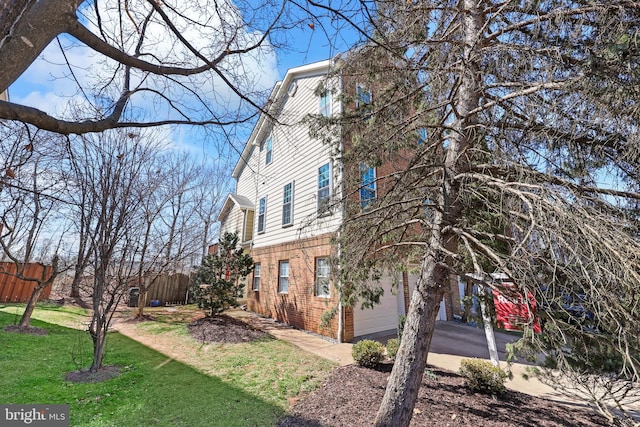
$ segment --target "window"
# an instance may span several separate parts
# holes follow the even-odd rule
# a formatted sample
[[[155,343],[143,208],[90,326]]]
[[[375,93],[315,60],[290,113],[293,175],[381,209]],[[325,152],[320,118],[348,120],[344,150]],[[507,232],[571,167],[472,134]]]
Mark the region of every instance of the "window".
[[[418,132],[418,145],[420,145],[426,142],[427,138],[427,132],[426,128],[420,128],[422,129],[418,129],[417,134]]]
[[[269,137],[265,143],[266,148],[265,161],[266,166],[272,162],[272,157],[273,141],[272,137]]]
[[[266,203],[266,197],[264,197],[259,200],[258,225],[258,233],[264,233],[265,229],[265,225]]]
[[[316,258],[316,272],[315,276],[316,288],[316,296],[326,298],[330,297],[330,268],[329,259],[325,257],[321,258]]]
[[[289,276],[290,270],[289,261],[279,261],[279,266],[278,293],[288,293],[289,281]]]
[[[318,214],[325,214],[329,213],[330,191],[330,166],[328,163],[318,168],[318,201],[317,208]]]
[[[282,223],[283,226],[292,225],[292,218],[293,196],[293,184],[292,182],[285,185],[283,189],[283,200]]]
[[[362,85],[357,83],[356,88],[356,110],[364,107],[370,105],[372,101],[372,97],[371,92]]]
[[[320,94],[320,114],[325,117],[329,117],[331,114],[331,94],[329,90],[328,89],[324,89]]]
[[[360,174],[361,178],[360,183],[360,189],[359,191],[360,195],[361,207],[366,208],[376,197],[376,187],[375,168],[368,167],[363,164],[360,167]]]
[[[253,278],[253,283],[252,290],[255,291],[259,291],[260,285],[261,269],[261,265],[260,263],[256,263],[255,265],[254,263]]]

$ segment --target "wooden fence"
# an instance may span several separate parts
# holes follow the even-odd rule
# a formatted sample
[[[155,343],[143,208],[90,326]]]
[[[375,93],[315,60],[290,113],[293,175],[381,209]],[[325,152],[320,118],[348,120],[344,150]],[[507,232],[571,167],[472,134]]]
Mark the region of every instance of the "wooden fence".
[[[189,276],[179,273],[174,274],[165,274],[159,275],[153,278],[146,297],[146,304],[147,306],[151,305],[151,301],[159,301],[161,305],[185,304],[187,297],[187,293],[190,286],[190,280]]]
[[[17,272],[16,265],[12,262],[0,262],[0,302],[4,303],[11,302],[27,302],[38,282],[19,279],[15,275]],[[47,279],[52,273],[52,267],[37,263],[29,263],[24,266],[22,275],[30,278]],[[41,293],[39,300],[48,299],[53,285],[49,284]]]

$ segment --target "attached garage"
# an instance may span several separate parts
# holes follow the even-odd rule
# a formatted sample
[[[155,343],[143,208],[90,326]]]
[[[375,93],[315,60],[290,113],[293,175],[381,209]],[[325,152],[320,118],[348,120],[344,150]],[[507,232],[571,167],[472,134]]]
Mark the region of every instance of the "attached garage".
[[[359,307],[354,308],[353,312],[354,320],[354,337],[360,337],[378,333],[388,332],[393,334],[397,329],[399,316],[405,314],[405,301],[403,288],[401,285],[392,290],[393,279],[389,276],[385,276],[380,281],[380,285],[384,288],[384,293],[379,304],[372,309],[362,309]],[[446,320],[446,313],[444,299],[440,305],[440,309],[438,315],[437,320]],[[412,292],[417,281],[417,276],[413,275],[408,276],[409,291]]]

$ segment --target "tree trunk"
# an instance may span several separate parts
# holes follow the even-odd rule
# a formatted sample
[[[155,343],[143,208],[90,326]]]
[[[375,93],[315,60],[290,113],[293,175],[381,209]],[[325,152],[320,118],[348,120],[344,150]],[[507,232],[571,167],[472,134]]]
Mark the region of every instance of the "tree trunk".
[[[423,377],[429,348],[435,325],[435,321],[447,286],[449,286],[449,274],[441,264],[444,260],[441,249],[445,240],[440,232],[442,225],[442,212],[436,211],[434,215],[429,248],[422,261],[420,276],[410,300],[409,310],[406,319],[395,364],[389,377],[384,397],[375,419],[375,427],[387,427],[408,426],[412,416],[420,385]]]
[[[146,305],[147,296],[148,292],[148,288],[146,284],[140,286],[140,290],[139,294],[137,312],[136,317],[140,318],[143,317],[144,313],[144,308]]]
[[[19,323],[19,327],[24,328],[29,326],[32,314],[34,310],[38,300],[45,286],[36,286],[33,291],[25,308],[25,310],[21,318]]]
[[[100,318],[103,316],[94,317],[94,322],[92,322],[92,328],[90,332],[93,342],[93,360],[89,371],[93,373],[97,372],[102,366],[105,350],[106,335],[106,330],[103,319]]]
[[[463,319],[462,319],[464,323],[468,323],[472,321],[472,317],[473,295],[473,283],[468,280],[465,284],[464,306]]]
[[[97,372],[102,366],[105,350],[105,346],[108,327],[108,319],[107,314],[104,308],[100,306],[94,306],[94,310],[89,330],[93,343],[93,359],[89,371],[93,373]]]
[[[70,297],[73,298],[80,298],[80,290],[81,272],[79,272],[79,268],[77,264],[73,280],[71,286],[71,290]]]
[[[8,14],[1,18],[6,22],[0,22],[1,31],[12,31],[12,36],[5,39],[0,50],[0,61],[3,65],[3,71],[0,75],[0,92],[6,90],[28,67],[55,37],[65,32],[70,17],[75,18],[75,13],[81,0],[42,0],[34,3],[26,9],[24,14]],[[29,2],[17,1],[16,7],[27,7]]]
[[[449,227],[455,227],[462,213],[463,206],[460,197],[460,184],[456,178],[458,174],[469,170],[469,160],[465,153],[473,142],[477,123],[477,113],[473,113],[480,104],[480,91],[479,50],[482,46],[480,37],[483,27],[483,15],[476,0],[463,0],[461,5],[462,35],[464,44],[463,59],[460,66],[460,82],[451,105],[456,115],[451,132],[445,136],[448,145],[444,162],[440,192],[437,196],[439,209],[434,209],[429,245],[422,263],[421,274],[413,294],[398,354],[380,407],[375,420],[375,426],[401,427],[409,425],[422,379],[439,306],[446,289],[450,287],[449,272],[445,265],[452,265],[453,261],[447,254],[457,254],[457,236],[451,231],[442,232]]]

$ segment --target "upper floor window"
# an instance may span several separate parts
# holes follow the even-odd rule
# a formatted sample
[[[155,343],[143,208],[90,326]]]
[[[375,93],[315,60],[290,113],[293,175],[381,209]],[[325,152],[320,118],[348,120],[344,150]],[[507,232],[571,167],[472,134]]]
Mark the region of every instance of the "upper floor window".
[[[426,128],[421,128],[417,130],[418,136],[418,145],[420,145],[426,142],[427,138],[427,132]]]
[[[318,214],[322,214],[329,213],[330,195],[330,167],[329,162],[318,169],[318,192],[317,201],[318,199],[317,208]]]
[[[372,96],[371,91],[366,88],[363,84],[356,84],[356,109],[359,109],[372,103]]]
[[[282,225],[284,226],[292,224],[293,220],[292,214],[293,208],[293,181],[284,186],[283,191],[283,196]]]
[[[290,268],[289,261],[280,261],[279,264],[278,293],[288,293],[289,281]]]
[[[320,114],[325,117],[329,117],[331,114],[331,94],[330,90],[326,89],[324,89],[320,94]]]
[[[266,197],[264,197],[259,200],[258,221],[258,233],[264,233],[265,229],[266,211]]]
[[[361,177],[359,194],[362,208],[367,207],[376,197],[376,185],[375,168],[368,167],[364,164],[360,166],[360,175]]]
[[[260,263],[256,263],[254,264],[253,277],[253,281],[252,290],[255,291],[259,291],[260,286],[261,272],[261,265]]]
[[[327,298],[330,297],[330,269],[329,258],[325,257],[320,258],[316,258],[315,285],[316,283],[316,296],[323,297]]]
[[[265,164],[267,165],[271,163],[272,161],[273,141],[272,137],[270,137],[266,140],[265,145],[265,151],[266,149],[265,158]]]

